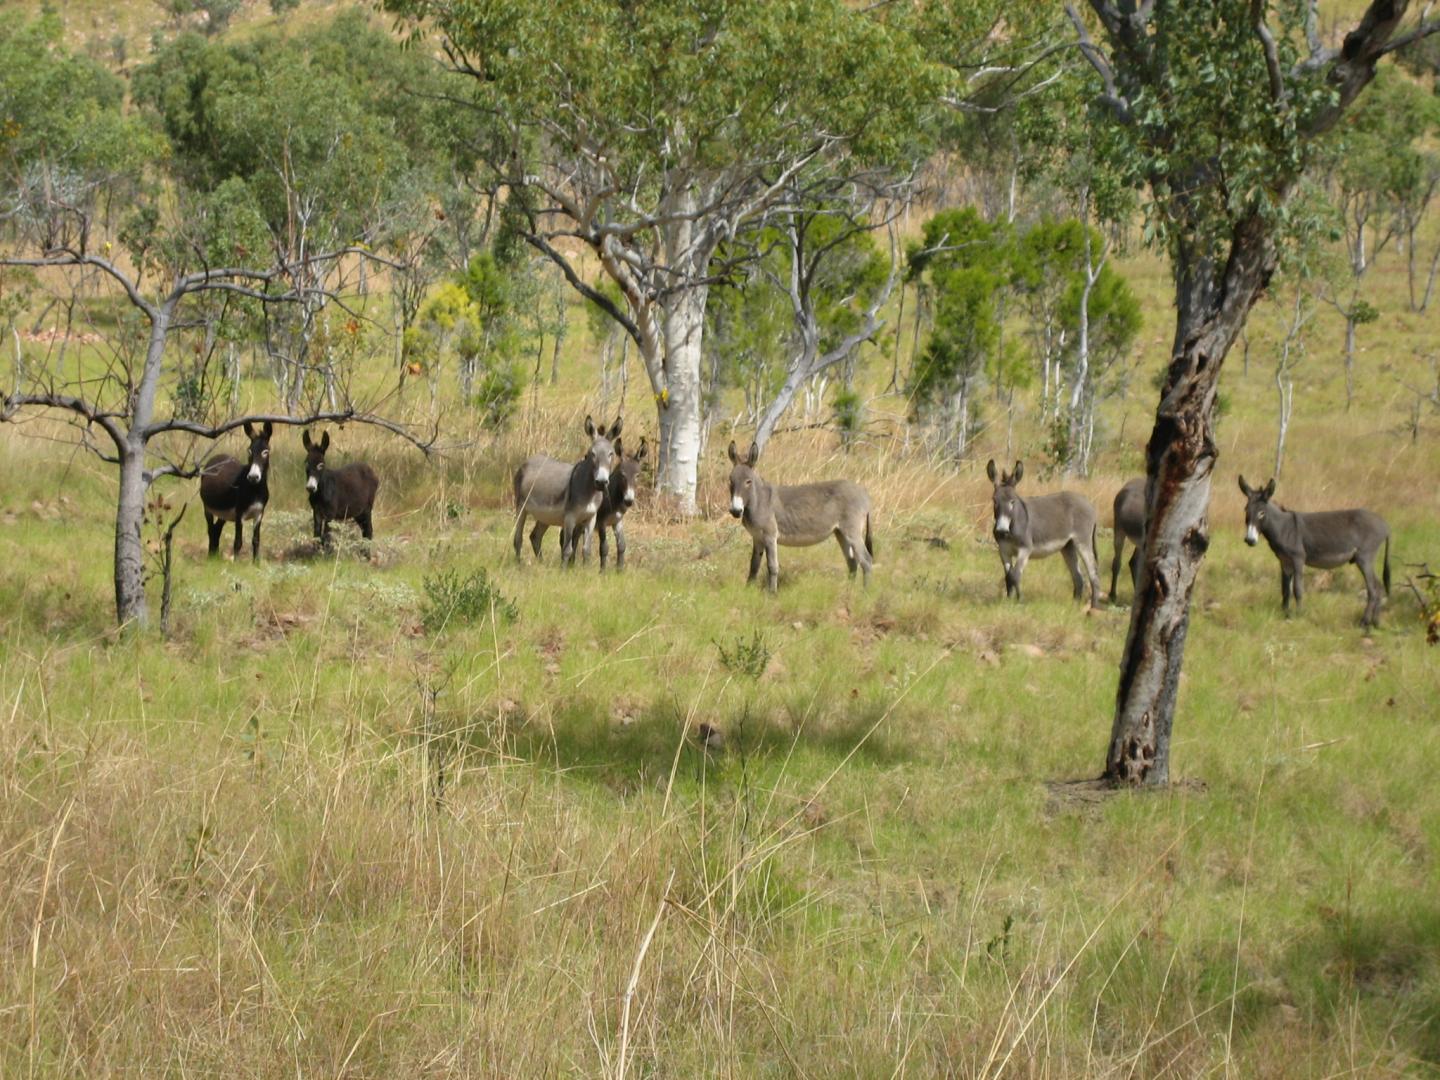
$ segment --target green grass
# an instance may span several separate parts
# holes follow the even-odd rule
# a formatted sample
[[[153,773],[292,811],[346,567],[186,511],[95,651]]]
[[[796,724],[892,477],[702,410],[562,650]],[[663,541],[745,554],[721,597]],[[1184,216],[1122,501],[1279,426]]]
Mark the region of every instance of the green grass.
[[[1004,604],[978,477],[945,478],[936,498],[881,497],[879,572],[869,592],[849,584],[832,547],[785,552],[778,598],[742,586],[749,541],[727,518],[677,525],[638,512],[625,576],[559,571],[552,536],[544,565],[514,564],[501,481],[467,488],[446,476],[504,472],[522,441],[426,472],[395,447],[368,440],[385,501],[371,560],[352,542],[334,558],[308,558],[298,466],[279,457],[262,563],[205,560],[203,529],[181,526],[175,634],[115,637],[109,626],[107,477],[86,460],[6,432],[0,547],[2,819],[1,1073],[72,1076],[132,1070],[233,1075],[618,1074],[623,1040],[632,1075],[1188,1075],[1228,1067],[1240,1075],[1423,1071],[1440,1063],[1440,909],[1437,699],[1440,652],[1426,647],[1405,594],[1393,595],[1382,630],[1362,638],[1358,574],[1315,575],[1303,618],[1280,617],[1273,558],[1242,546],[1233,496],[1218,486],[1214,543],[1198,591],[1168,793],[1077,802],[1046,782],[1096,774],[1104,750],[1125,612],[1074,606],[1058,560],[1031,564],[1024,605]],[[520,616],[424,633],[425,578],[483,568]],[[1436,543],[1433,497],[1392,511],[1401,559]],[[1404,491],[1405,462],[1435,461],[1429,435],[1416,448],[1379,436],[1395,463],[1373,467]],[[758,634],[772,657],[758,679],[726,669],[721,655]],[[1319,447],[1319,422],[1297,427],[1295,461]],[[723,732],[724,747],[706,752],[693,733],[702,721]],[[1251,385],[1231,377],[1238,425]],[[861,459],[878,476],[903,466]]]
[[[0,1076],[963,1076],[1432,1075],[1440,1070],[1440,650],[1426,645],[1404,580],[1413,562],[1440,566],[1440,413],[1428,409],[1412,442],[1407,384],[1425,379],[1437,318],[1403,311],[1404,268],[1392,254],[1367,279],[1384,319],[1361,329],[1358,401],[1345,413],[1339,320],[1322,311],[1301,369],[1280,502],[1306,509],[1368,504],[1392,524],[1395,586],[1378,632],[1360,632],[1361,582],[1353,569],[1309,575],[1304,615],[1282,618],[1274,557],[1242,545],[1237,471],[1263,482],[1274,453],[1273,359],[1282,314],[1266,303],[1251,316],[1251,372],[1233,354],[1224,377],[1210,554],[1198,581],[1167,792],[1091,798],[1062,782],[1100,772],[1127,612],[1079,608],[1059,559],[1030,564],[1024,605],[1004,602],[982,463],[1008,449],[993,403],[973,462],[943,467],[901,442],[904,402],[869,387],[874,433],[850,456],[826,432],[777,436],[761,470],[782,482],[850,473],[876,496],[877,569],[869,591],[849,583],[834,545],[783,551],[779,596],[743,586],[750,541],[722,511],[726,431],[716,430],[701,467],[701,516],[679,523],[641,494],[623,577],[559,569],[553,530],[541,565],[512,558],[509,475],[532,450],[574,451],[599,378],[578,307],[560,387],[530,391],[511,435],[473,434],[462,410],[445,405],[446,433],[474,441],[433,462],[355,427],[335,434],[337,462],[363,455],[382,478],[373,549],[337,524],[337,556],[312,553],[297,432],[278,435],[262,564],[207,559],[198,505],[179,529],[174,632],[115,635],[109,581],[114,475],[44,424],[0,428],[0,937]],[[1069,482],[1102,507],[1138,468],[1172,317],[1163,265],[1147,254],[1126,255],[1147,316],[1129,392],[1104,408],[1096,476]],[[425,627],[427,584],[482,571],[518,616]],[[1060,484],[1038,468],[1036,423],[1022,400],[1011,455],[1026,457],[1035,492]],[[724,657],[758,641],[770,658],[756,677]],[[653,416],[632,408],[625,435],[654,434]],[[269,384],[250,378],[244,400],[268,403]]]

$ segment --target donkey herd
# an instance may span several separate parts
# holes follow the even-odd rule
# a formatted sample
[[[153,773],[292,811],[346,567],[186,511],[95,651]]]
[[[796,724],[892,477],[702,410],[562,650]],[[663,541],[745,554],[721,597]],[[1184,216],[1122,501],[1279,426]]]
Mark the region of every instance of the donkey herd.
[[[529,540],[537,559],[548,528],[559,528],[562,565],[574,566],[577,547],[588,562],[591,536],[598,529],[601,571],[608,561],[607,532],[614,532],[617,570],[625,567],[624,517],[636,500],[637,480],[648,449],[643,436],[633,454],[625,454],[620,417],[606,430],[587,416],[583,427],[590,446],[577,462],[539,454],[527,459],[514,476],[515,522],[513,544],[517,560],[521,557],[527,519],[533,519]],[[874,560],[870,496],[860,484],[844,479],[796,485],[769,484],[756,469],[761,449],[753,442],[743,457],[730,442],[729,510],[753,539],[748,582],[756,580],[763,557],[770,592],[779,588],[778,546],[808,547],[835,537],[852,578],[859,569],[867,586]],[[1238,484],[1245,497],[1245,541],[1253,547],[1263,536],[1281,565],[1282,610],[1301,610],[1304,568],[1334,569],[1353,562],[1364,578],[1367,597],[1360,625],[1377,625],[1383,597],[1374,564],[1384,545],[1383,589],[1390,593],[1390,529],[1381,517],[1365,509],[1301,513],[1271,502],[1276,481],[1254,489],[1241,476]],[[1092,503],[1074,491],[1022,497],[1023,462],[1016,461],[1013,471],[998,470],[993,459],[986,467],[992,487],[993,535],[999,551],[1007,596],[1021,599],[1021,580],[1027,561],[1061,553],[1071,576],[1076,600],[1083,599],[1088,582],[1090,606],[1099,606],[1098,515]],[[200,485],[212,556],[217,555],[225,523],[235,523],[234,556],[241,554],[243,522],[252,521],[252,557],[258,561],[261,524],[269,497],[268,478],[272,424],[244,427],[250,446],[245,463],[223,454],[210,458],[202,469]],[[370,465],[355,461],[327,471],[328,431],[317,442],[305,431],[306,488],[312,510],[314,538],[328,549],[331,521],[355,521],[366,541],[373,538],[372,514],[380,480]],[[1137,582],[1146,521],[1145,479],[1137,477],[1120,488],[1113,501],[1114,548],[1109,596],[1115,598],[1125,542],[1134,545],[1129,564],[1132,586]]]

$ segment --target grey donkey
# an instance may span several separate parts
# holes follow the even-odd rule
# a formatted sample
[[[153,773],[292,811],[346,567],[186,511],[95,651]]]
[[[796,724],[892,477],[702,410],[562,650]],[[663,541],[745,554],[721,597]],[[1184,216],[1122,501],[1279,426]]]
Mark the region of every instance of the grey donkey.
[[[540,542],[546,527],[559,526],[561,530],[562,564],[573,565],[579,540],[592,529],[612,473],[622,454],[620,435],[623,420],[618,417],[608,431],[597,428],[588,414],[583,427],[592,444],[580,461],[570,464],[543,454],[529,458],[514,475],[514,490],[517,517],[514,534],[514,550],[519,560],[527,515],[535,519],[536,525],[530,536],[532,547],[538,559],[541,553]]]
[[[642,435],[637,452],[632,455],[619,457],[619,464],[612,472],[595,520],[595,531],[599,532],[600,570],[605,570],[608,556],[607,529],[615,533],[617,571],[624,568],[626,545],[623,524],[625,514],[635,503],[637,490],[636,485],[647,451],[647,443]],[[582,545],[582,560],[588,562],[590,551],[590,533],[586,532]],[[531,535],[543,537],[548,527],[538,521]]]
[[[733,466],[729,478],[731,516],[741,519],[753,542],[748,582],[756,579],[763,553],[767,567],[767,589],[773,593],[778,587],[779,570],[777,545],[812,546],[833,535],[839,543],[852,579],[858,566],[868,587],[874,552],[870,521],[871,499],[863,487],[846,479],[791,486],[770,485],[755,471],[760,449],[753,441],[747,455],[742,459],[733,440],[727,453]]]
[[[1288,615],[1292,596],[1297,614],[1302,606],[1304,566],[1330,570],[1354,562],[1364,577],[1368,598],[1361,619],[1362,628],[1378,625],[1382,597],[1380,580],[1373,569],[1382,544],[1384,548],[1383,581],[1385,594],[1390,593],[1390,530],[1383,518],[1365,509],[1312,512],[1291,511],[1271,502],[1276,484],[1273,478],[1261,489],[1252,489],[1240,475],[1238,485],[1247,498],[1245,513],[1245,541],[1253,547],[1263,535],[1281,565],[1282,610]]]
[[[1115,602],[1118,586],[1118,578],[1126,539],[1134,546],[1129,565],[1133,590],[1138,576],[1140,547],[1143,542],[1146,509],[1145,504],[1145,493],[1146,479],[1142,477],[1128,481],[1116,495],[1113,504],[1113,529],[1114,551],[1109,595],[1111,603]]]
[[[1007,596],[1021,597],[1021,577],[1030,557],[1042,558],[1061,551],[1072,576],[1075,599],[1083,599],[1085,578],[1090,582],[1090,607],[1098,606],[1098,561],[1095,550],[1097,513],[1089,500],[1074,492],[1063,492],[1024,499],[1015,491],[1023,476],[1023,462],[1017,461],[1013,473],[998,472],[992,459],[987,466],[987,474],[993,486],[994,537],[998,546],[1004,570]]]

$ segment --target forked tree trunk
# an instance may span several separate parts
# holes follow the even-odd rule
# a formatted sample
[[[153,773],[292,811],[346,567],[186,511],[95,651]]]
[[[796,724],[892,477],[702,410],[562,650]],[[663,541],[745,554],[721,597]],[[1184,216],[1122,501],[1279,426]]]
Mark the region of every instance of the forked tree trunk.
[[[1177,324],[1170,366],[1147,452],[1147,520],[1139,578],[1122,663],[1104,777],[1113,783],[1163,786],[1169,782],[1169,746],[1195,579],[1209,544],[1208,507],[1217,449],[1213,436],[1214,406],[1222,362],[1273,272],[1277,258],[1268,227],[1258,215],[1237,228],[1223,269],[1199,252],[1183,251],[1175,253]]]

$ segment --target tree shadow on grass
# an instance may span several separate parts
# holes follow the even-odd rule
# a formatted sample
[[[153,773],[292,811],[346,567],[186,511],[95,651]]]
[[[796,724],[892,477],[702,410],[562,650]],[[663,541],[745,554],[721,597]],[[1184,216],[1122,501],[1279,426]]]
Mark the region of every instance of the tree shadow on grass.
[[[875,766],[893,765],[912,758],[910,747],[884,729],[882,706],[858,704],[841,719],[796,730],[776,713],[757,711],[746,717],[738,706],[719,715],[708,711],[691,718],[691,729],[685,732],[686,710],[676,702],[656,701],[635,710],[618,712],[606,701],[578,700],[558,708],[548,722],[532,716],[511,730],[511,754],[620,793],[667,786],[673,769],[677,784],[697,781],[743,760],[748,767],[766,770],[780,767],[793,754],[812,763],[817,755],[825,760],[820,766],[826,773],[846,759]]]
[[[1365,910],[1355,910],[1348,901],[1338,906],[1321,904],[1314,910],[1318,921],[1307,931],[1296,935],[1284,960],[1297,988],[1308,983],[1315,1022],[1328,1022],[1344,1014],[1353,1000],[1391,1028],[1390,1038],[1430,1067],[1440,1065],[1440,897],[1421,888],[1399,903],[1367,902]]]

